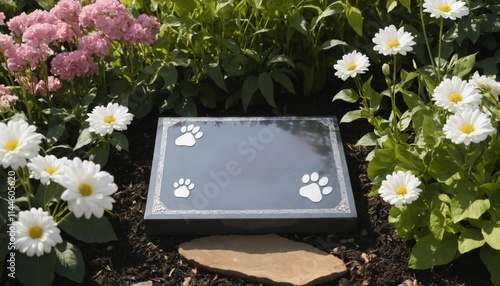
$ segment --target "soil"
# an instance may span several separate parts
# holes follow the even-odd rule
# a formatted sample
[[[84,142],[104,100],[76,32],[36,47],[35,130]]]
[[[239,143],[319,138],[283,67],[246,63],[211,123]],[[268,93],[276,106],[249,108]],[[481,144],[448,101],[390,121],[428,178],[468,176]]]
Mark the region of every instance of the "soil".
[[[83,285],[132,285],[139,282],[152,281],[154,285],[261,285],[236,278],[208,272],[194,267],[179,255],[177,250],[180,243],[194,239],[197,236],[149,236],[145,234],[143,218],[144,214],[153,154],[156,128],[159,116],[177,116],[170,112],[160,114],[154,111],[146,117],[134,120],[126,134],[130,143],[130,152],[113,153],[105,170],[113,174],[119,189],[114,195],[115,202],[111,220],[119,240],[103,244],[78,244],[83,254],[86,265],[86,273]],[[343,277],[349,281],[349,285],[399,285],[406,281],[413,281],[413,285],[491,285],[488,272],[481,262],[477,251],[466,254],[447,265],[419,271],[408,269],[407,265],[413,243],[396,237],[387,220],[390,207],[377,196],[369,197],[370,183],[367,177],[365,157],[371,149],[355,146],[356,141],[371,129],[368,123],[359,120],[352,123],[340,125],[340,129],[358,214],[358,230],[352,233],[318,234],[281,234],[290,239],[307,243],[341,258],[346,264],[349,272]],[[264,105],[253,106],[244,114],[240,106],[226,111],[216,110],[199,110],[199,116],[277,116],[281,115],[300,116],[336,116],[339,120],[347,111],[356,109],[358,105],[331,101],[333,94],[325,92],[304,98],[297,96],[279,99],[280,111]],[[77,285],[62,277],[56,277],[54,285]],[[339,281],[334,281],[326,285],[339,285]],[[15,282],[8,282],[2,285],[15,285]]]

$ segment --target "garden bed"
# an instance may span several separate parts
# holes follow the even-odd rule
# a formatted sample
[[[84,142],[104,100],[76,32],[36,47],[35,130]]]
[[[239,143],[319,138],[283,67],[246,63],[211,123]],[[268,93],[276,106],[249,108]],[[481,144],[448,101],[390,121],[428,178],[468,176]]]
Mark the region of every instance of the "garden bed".
[[[223,276],[196,269],[178,254],[177,247],[182,242],[192,240],[195,236],[146,236],[143,219],[154,147],[155,133],[159,114],[154,112],[144,118],[135,120],[127,132],[130,142],[130,153],[113,153],[106,168],[114,176],[120,190],[115,194],[114,215],[111,220],[119,240],[104,244],[79,244],[87,267],[84,285],[127,285],[150,280],[156,285],[258,285],[235,278]],[[411,270],[407,268],[412,242],[397,238],[387,221],[390,206],[378,197],[367,197],[370,190],[370,184],[367,178],[365,157],[370,150],[355,146],[355,142],[370,129],[369,124],[357,120],[355,123],[341,124],[340,128],[345,150],[359,218],[359,227],[355,233],[324,234],[288,234],[284,236],[290,239],[307,243],[327,252],[333,253],[347,264],[349,272],[345,277],[353,285],[398,285],[409,279],[418,281],[418,285],[490,285],[489,274],[480,259],[477,251],[466,254],[449,264],[422,271]],[[310,96],[306,99],[296,97],[285,100],[281,98],[281,106],[286,107],[287,115],[306,116],[323,115],[335,115],[339,118],[353,107],[347,104],[331,103],[332,93],[325,93]],[[285,112],[262,107],[250,108],[245,115],[238,107],[225,112],[203,111],[199,115],[214,116],[275,116]],[[56,280],[56,285],[73,285],[62,278]],[[364,262],[365,253],[370,259],[369,263]],[[165,113],[160,116],[176,116],[171,113]],[[336,281],[328,285],[337,285]]]

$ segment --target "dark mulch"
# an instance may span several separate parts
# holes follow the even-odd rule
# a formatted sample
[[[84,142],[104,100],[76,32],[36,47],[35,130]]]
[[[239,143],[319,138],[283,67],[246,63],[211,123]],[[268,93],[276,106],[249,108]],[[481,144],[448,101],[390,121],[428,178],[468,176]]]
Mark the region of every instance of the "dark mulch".
[[[119,240],[104,244],[80,244],[87,267],[84,285],[129,285],[145,281],[153,281],[154,285],[260,285],[239,279],[207,272],[193,267],[177,253],[179,243],[192,240],[195,236],[149,236],[145,234],[143,220],[152,161],[155,135],[159,114],[153,112],[145,118],[136,119],[126,133],[130,143],[130,153],[114,153],[105,169],[115,176],[119,189],[114,196],[116,201],[111,220]],[[366,174],[366,165],[365,158],[370,149],[355,146],[356,141],[371,129],[367,123],[359,121],[340,126],[349,171],[359,218],[357,231],[353,233],[321,234],[286,234],[285,237],[310,244],[324,251],[332,253],[344,261],[350,271],[344,276],[353,285],[398,285],[409,279],[418,281],[418,285],[490,285],[489,274],[481,262],[477,251],[464,255],[450,264],[423,271],[408,270],[407,264],[413,242],[397,238],[387,222],[389,206],[377,197],[367,197],[370,190],[370,184]],[[324,93],[304,98],[297,97],[280,99],[280,111],[263,105],[248,110],[244,115],[240,108],[223,111],[202,110],[199,116],[271,116],[284,115],[307,116],[323,116],[336,115],[339,119],[349,110],[354,109],[358,106],[339,102],[331,103],[332,94]],[[56,277],[55,285],[72,285],[74,284],[60,277]],[[165,113],[161,116],[176,116],[172,113]],[[338,285],[337,280],[327,285]]]

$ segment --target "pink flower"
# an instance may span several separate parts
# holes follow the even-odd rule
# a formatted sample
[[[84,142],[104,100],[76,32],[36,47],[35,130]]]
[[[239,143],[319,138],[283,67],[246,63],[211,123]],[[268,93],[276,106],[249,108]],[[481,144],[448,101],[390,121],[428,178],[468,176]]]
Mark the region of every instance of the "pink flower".
[[[22,44],[17,47],[16,52],[16,57],[8,58],[18,67],[16,68],[9,67],[13,71],[18,71],[20,67],[29,65],[32,70],[36,69],[39,63],[45,61],[49,56],[53,54],[53,51],[49,48],[47,44],[43,43],[40,43],[40,46],[36,47],[26,44]]]
[[[1,84],[0,85],[0,112],[2,112],[8,109],[12,104],[13,103],[18,100],[18,97],[10,94],[12,93],[10,91],[5,85]]]
[[[73,0],[60,0],[50,11],[56,18],[72,26],[76,25],[77,27],[79,24],[79,17],[81,10],[81,6],[80,2]]]
[[[59,79],[55,77],[49,75],[48,80],[48,87],[45,82],[46,81],[41,80],[37,83],[36,88],[36,90],[41,96],[46,97],[48,92],[52,92],[55,91],[61,87],[61,83]]]
[[[78,49],[94,54],[98,56],[102,59],[107,55],[111,46],[109,38],[105,36],[99,32],[93,32],[81,38],[78,45]]]
[[[57,24],[58,20],[53,14],[48,11],[40,10],[39,8],[28,14],[28,19],[29,23],[28,27],[35,24],[44,23],[53,24],[53,25]]]
[[[7,22],[7,26],[8,26],[12,34],[20,37],[29,24],[29,19],[26,13],[22,12],[21,14],[12,18]]]
[[[1,84],[0,85],[0,96],[10,95],[11,93],[10,91],[5,85]]]
[[[140,43],[146,45],[150,45],[154,43],[157,32],[158,33],[160,26],[156,18],[152,16],[144,15],[146,14],[141,14],[130,27],[124,36],[125,40],[134,45]]]
[[[5,24],[4,19],[5,21],[5,16],[3,12],[0,12],[0,25],[4,25]]]
[[[76,28],[65,22],[60,21],[57,25],[57,35],[60,42],[65,42],[72,43],[74,42],[76,38],[80,37],[84,33],[80,30],[79,26],[76,26]]]
[[[22,40],[27,44],[34,47],[38,47],[44,44],[47,45],[58,39],[57,30],[57,26],[52,24],[44,23],[37,23],[39,24],[34,24],[28,27],[24,32],[22,36]]]
[[[72,52],[65,52],[58,54],[52,59],[51,64],[51,73],[56,76],[59,76],[61,80],[71,81],[75,77],[86,76],[90,76],[94,74],[98,74],[99,70],[91,55],[87,52],[81,50],[77,50]]]
[[[3,52],[6,57],[10,57],[14,55],[15,55],[15,46],[14,41],[11,36],[2,34],[0,32],[0,52],[4,51]]]
[[[122,39],[127,30],[132,25],[134,20],[129,14],[125,7],[119,2],[115,0],[96,0],[96,2],[90,5],[83,7],[79,16],[80,24],[85,27],[93,27],[101,31],[112,40],[117,39]]]

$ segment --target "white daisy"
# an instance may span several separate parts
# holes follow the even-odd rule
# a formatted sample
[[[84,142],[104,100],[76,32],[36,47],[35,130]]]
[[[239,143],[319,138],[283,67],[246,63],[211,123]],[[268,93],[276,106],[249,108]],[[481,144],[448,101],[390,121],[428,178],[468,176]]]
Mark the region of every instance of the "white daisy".
[[[122,130],[126,130],[128,125],[130,124],[133,118],[133,114],[128,113],[128,108],[115,103],[110,103],[106,106],[98,106],[94,108],[92,112],[88,114],[87,120],[90,124],[89,131],[96,133],[102,136],[110,134],[115,130],[121,131]]]
[[[500,82],[499,82],[495,80],[496,76],[489,76],[481,75],[476,71],[473,75],[469,81],[470,84],[479,89],[483,92],[484,95],[489,96],[487,95],[494,97],[497,101],[500,94]]]
[[[465,2],[461,1],[451,0],[424,0],[423,9],[424,7],[424,12],[430,13],[430,17],[439,18],[450,19],[455,20],[456,18],[460,18],[469,14],[469,10]]]
[[[413,37],[411,33],[405,31],[403,27],[398,30],[393,24],[383,29],[380,29],[378,33],[376,33],[372,41],[376,44],[373,49],[384,55],[391,55],[398,54],[406,55],[406,53],[413,50],[412,46],[416,44],[413,40]]]
[[[48,185],[52,181],[58,182],[60,178],[65,171],[64,170],[67,159],[66,157],[59,159],[53,155],[50,155],[43,157],[39,155],[31,159],[27,165],[31,172],[30,177],[39,180],[43,184]]]
[[[453,143],[469,145],[471,142],[478,143],[486,139],[494,130],[490,118],[479,110],[464,110],[449,117],[443,127],[446,138],[450,139]]]
[[[398,171],[388,175],[386,177],[378,191],[378,192],[382,199],[390,204],[400,208],[404,205],[409,204],[418,199],[421,189],[417,188],[421,185],[421,181],[409,171],[408,172]]]
[[[45,253],[50,253],[52,248],[58,243],[62,243],[62,239],[60,235],[60,230],[54,221],[52,216],[41,208],[31,208],[31,210],[21,211],[19,214],[18,221],[14,222],[16,230],[16,235],[15,246],[18,251],[31,257],[34,255],[41,256]]]
[[[363,54],[356,51],[352,51],[354,52],[347,54],[343,56],[341,60],[337,61],[337,64],[334,65],[334,67],[337,71],[335,75],[345,81],[349,77],[355,78],[357,74],[361,74],[365,73],[370,65],[368,57]]]
[[[454,113],[464,109],[477,109],[481,102],[481,95],[478,89],[477,89],[471,84],[453,75],[452,79],[445,79],[435,88],[432,95],[432,99],[436,105]]]
[[[6,124],[0,121],[0,162],[4,168],[10,167],[15,170],[26,165],[28,159],[35,157],[38,154],[43,136],[40,134],[36,133],[36,127],[27,123],[23,120],[11,120]]]
[[[104,214],[104,209],[111,210],[114,200],[110,195],[117,191],[117,186],[113,183],[114,177],[107,172],[99,170],[101,166],[90,161],[83,161],[79,158],[75,158],[71,161],[69,161],[64,174],[59,182],[59,184],[66,188],[60,198],[67,201],[69,210],[73,212],[76,217],[80,217],[84,214],[87,219],[93,215],[99,218]]]

